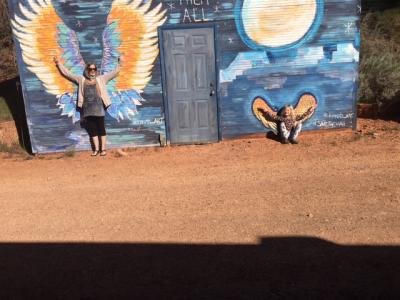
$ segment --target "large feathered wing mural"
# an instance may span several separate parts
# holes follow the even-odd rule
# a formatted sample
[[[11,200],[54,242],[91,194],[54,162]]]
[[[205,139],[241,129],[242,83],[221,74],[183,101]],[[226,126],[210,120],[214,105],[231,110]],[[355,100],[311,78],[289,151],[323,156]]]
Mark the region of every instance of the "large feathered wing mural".
[[[166,20],[165,13],[162,9],[161,4],[150,10],[151,0],[144,3],[140,0],[115,0],[112,4],[103,35],[103,56],[101,68],[102,74],[110,72],[117,66],[118,58],[123,61],[120,74],[117,78],[109,82],[107,87],[112,103],[107,112],[116,120],[129,119],[137,113],[137,107],[144,100],[141,96],[142,89],[147,85],[151,78],[151,74],[154,63],[158,55],[158,48],[157,27],[162,25]],[[16,15],[11,21],[14,33],[20,44],[23,59],[28,69],[38,77],[47,92],[56,96],[62,115],[68,115],[75,122],[81,118],[76,108],[77,95],[77,86],[62,76],[53,61],[54,56],[59,57],[61,63],[75,75],[83,74],[85,63],[80,53],[78,39],[76,33],[67,26],[58,15],[50,0],[28,0],[29,8],[19,3],[21,16]]]

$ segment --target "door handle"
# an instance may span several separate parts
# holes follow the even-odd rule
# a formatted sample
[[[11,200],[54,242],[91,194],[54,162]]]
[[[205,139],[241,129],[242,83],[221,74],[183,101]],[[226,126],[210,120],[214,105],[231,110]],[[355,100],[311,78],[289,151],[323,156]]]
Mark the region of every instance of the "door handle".
[[[216,95],[215,94],[215,92],[214,87],[212,81],[210,84],[210,96]]]

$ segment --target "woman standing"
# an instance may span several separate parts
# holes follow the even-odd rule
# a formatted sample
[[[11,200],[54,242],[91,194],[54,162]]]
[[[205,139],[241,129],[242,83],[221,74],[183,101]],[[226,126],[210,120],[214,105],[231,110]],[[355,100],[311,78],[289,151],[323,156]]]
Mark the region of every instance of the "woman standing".
[[[78,76],[73,74],[59,62],[58,58],[54,56],[54,61],[62,74],[69,80],[78,84],[78,97],[77,106],[81,111],[86,122],[86,130],[87,130],[94,148],[92,156],[96,156],[100,154],[102,156],[106,156],[106,133],[104,121],[105,111],[111,104],[106,85],[109,81],[113,79],[118,75],[120,68],[120,59],[118,59],[118,64],[115,70],[109,73],[102,75],[98,75],[97,66],[93,63],[87,64],[83,75]]]

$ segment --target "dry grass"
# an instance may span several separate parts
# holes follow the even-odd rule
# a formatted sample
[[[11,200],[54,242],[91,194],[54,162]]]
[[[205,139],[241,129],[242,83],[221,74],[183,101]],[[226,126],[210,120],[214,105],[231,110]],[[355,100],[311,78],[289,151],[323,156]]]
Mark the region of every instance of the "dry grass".
[[[26,153],[20,145],[19,143],[13,143],[10,145],[0,142],[0,153],[20,154],[24,154]]]
[[[11,112],[4,98],[0,97],[0,122],[9,121],[13,120]]]
[[[76,151],[74,149],[70,149],[68,150],[64,153],[65,158],[66,157],[71,158],[75,156],[76,155]]]

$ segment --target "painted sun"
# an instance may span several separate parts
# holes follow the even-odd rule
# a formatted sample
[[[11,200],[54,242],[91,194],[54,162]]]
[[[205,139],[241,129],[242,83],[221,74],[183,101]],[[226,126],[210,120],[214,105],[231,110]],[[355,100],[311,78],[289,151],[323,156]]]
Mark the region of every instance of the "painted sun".
[[[280,47],[294,43],[298,41],[305,36],[310,29],[316,17],[317,11],[317,0],[244,0],[242,10],[242,18],[245,31],[249,38],[261,45],[268,47]]]

